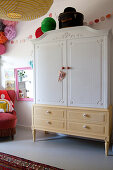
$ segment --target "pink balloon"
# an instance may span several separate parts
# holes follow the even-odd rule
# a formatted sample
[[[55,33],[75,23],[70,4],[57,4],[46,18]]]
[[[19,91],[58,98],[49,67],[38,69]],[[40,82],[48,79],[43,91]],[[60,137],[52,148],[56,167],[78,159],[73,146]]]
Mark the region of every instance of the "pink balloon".
[[[4,54],[6,51],[6,47],[2,44],[0,44],[0,55]]]
[[[9,41],[10,40],[11,40],[16,37],[16,32],[15,27],[11,26],[6,26],[4,30],[5,35]]]
[[[91,21],[90,20],[89,25],[93,25],[93,21]]]
[[[13,21],[3,20],[3,24],[7,26],[15,26],[18,22],[17,21]]]

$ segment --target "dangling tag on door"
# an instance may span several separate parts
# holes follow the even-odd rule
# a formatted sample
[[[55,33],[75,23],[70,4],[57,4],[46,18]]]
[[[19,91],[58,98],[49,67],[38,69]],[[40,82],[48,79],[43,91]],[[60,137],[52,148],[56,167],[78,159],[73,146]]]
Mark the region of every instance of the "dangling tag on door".
[[[58,81],[61,81],[65,78],[66,74],[66,73],[60,70],[59,75]]]

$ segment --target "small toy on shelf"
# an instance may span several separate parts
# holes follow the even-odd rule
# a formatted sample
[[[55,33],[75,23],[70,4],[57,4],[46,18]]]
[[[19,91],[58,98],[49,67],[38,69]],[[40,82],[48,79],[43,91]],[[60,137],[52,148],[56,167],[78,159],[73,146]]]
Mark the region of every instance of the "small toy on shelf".
[[[60,13],[58,18],[59,22],[59,29],[62,28],[69,27],[78,26],[82,26],[83,25],[84,15],[82,13],[76,12],[76,9],[72,7],[68,7],[66,8],[65,8],[63,13]]]
[[[35,32],[35,37],[38,38],[42,35],[43,35],[43,33],[40,26]]]
[[[57,29],[56,28],[56,22],[53,18],[49,17],[48,17],[44,19],[41,24],[41,29],[43,33],[44,33],[48,31]]]

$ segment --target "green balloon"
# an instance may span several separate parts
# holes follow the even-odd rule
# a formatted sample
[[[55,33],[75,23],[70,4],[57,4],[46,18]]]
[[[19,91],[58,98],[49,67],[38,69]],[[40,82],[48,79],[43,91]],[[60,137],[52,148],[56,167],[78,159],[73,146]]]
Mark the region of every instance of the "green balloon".
[[[48,17],[44,19],[41,24],[41,29],[43,33],[44,33],[48,31],[57,29],[56,28],[56,22],[53,18],[49,17]]]

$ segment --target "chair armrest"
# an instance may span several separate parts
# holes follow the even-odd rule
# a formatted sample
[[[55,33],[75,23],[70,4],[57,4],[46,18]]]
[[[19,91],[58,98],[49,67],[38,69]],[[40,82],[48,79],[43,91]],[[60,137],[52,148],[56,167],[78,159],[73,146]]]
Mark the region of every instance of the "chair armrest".
[[[13,109],[12,114],[16,116],[16,113]]]

